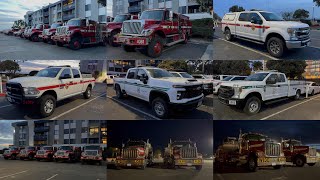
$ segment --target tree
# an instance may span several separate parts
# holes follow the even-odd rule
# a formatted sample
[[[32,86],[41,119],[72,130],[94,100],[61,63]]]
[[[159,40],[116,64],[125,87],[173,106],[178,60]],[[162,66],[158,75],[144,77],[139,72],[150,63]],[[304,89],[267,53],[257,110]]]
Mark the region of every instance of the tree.
[[[316,6],[320,7],[320,0],[313,0],[314,3],[315,1]]]
[[[99,3],[103,5],[104,6],[106,6],[106,0],[97,0],[98,2]]]
[[[268,61],[266,65],[268,69],[272,70],[276,70],[285,74],[286,74],[286,76],[292,79],[297,78],[302,78],[302,74],[305,72],[305,68],[307,65],[305,61],[301,60],[297,61],[279,60],[280,61]]]
[[[15,21],[14,22],[14,23],[12,27],[13,28],[19,28],[20,29],[26,26],[26,22],[25,24],[24,20],[17,20]]]
[[[17,62],[10,60],[3,60],[5,61],[1,61],[0,64],[0,71],[8,73],[13,76],[15,75],[17,71],[21,71],[19,64]]]
[[[309,16],[309,11],[302,9],[298,9],[294,12],[293,17],[293,18],[297,19],[301,19],[299,20],[303,19],[307,19]]]
[[[254,61],[252,65],[253,65],[253,68],[255,71],[262,70],[263,66],[263,63],[260,61]]]
[[[158,66],[160,68],[162,68],[168,70],[172,70],[187,71],[188,68],[187,63],[186,61],[180,60],[164,60],[166,61],[162,61]]]
[[[237,5],[235,5],[229,8],[229,12],[241,12],[246,10],[242,7]]]
[[[281,14],[284,20],[288,20],[287,21],[292,19],[293,17],[293,12],[282,12]]]
[[[219,61],[221,62],[214,61],[213,64],[213,74],[217,74],[234,75],[249,75],[251,74],[251,70],[249,64],[249,62],[245,60],[230,60],[226,61]]]
[[[200,12],[210,12],[210,7],[212,7],[213,1],[211,0],[196,0],[196,1],[200,6],[199,8]]]

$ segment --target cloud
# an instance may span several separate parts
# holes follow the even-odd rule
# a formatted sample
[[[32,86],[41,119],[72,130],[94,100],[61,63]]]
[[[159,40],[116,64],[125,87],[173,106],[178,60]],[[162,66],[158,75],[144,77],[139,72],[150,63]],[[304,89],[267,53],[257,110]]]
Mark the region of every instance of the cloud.
[[[13,144],[13,127],[10,125],[14,122],[16,122],[17,121],[0,120],[0,149],[7,147],[8,147],[9,144]]]
[[[20,65],[21,71],[20,73],[24,73],[22,74],[28,73],[31,71],[36,70],[40,70],[45,68],[49,66],[55,66],[70,65],[71,67],[75,67],[79,68],[79,60],[31,60],[27,61],[22,61],[17,63]]]

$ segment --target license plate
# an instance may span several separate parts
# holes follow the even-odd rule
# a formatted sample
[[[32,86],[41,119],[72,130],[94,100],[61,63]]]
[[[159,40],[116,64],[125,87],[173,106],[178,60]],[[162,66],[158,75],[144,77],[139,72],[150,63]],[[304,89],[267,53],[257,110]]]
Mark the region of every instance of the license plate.
[[[187,166],[192,166],[192,164],[191,163],[187,163]]]
[[[145,40],[143,39],[139,39],[138,41],[137,39],[137,44],[145,44]]]
[[[236,101],[234,100],[229,100],[229,104],[232,105],[236,105]]]
[[[127,164],[128,167],[132,166],[130,165],[132,164]]]

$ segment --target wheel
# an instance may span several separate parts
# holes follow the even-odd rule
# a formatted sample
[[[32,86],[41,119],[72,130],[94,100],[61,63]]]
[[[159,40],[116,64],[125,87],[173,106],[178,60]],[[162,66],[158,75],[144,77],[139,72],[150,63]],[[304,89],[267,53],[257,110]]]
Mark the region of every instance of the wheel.
[[[92,89],[89,85],[86,90],[83,94],[83,95],[85,99],[89,99],[91,96],[92,92]]]
[[[102,164],[101,160],[100,162],[99,160],[98,165],[101,166]]]
[[[43,40],[44,43],[48,43],[48,40],[44,39]]]
[[[38,35],[34,34],[31,36],[31,41],[36,42],[40,41],[39,40],[39,39]]]
[[[12,160],[16,160],[16,155],[14,154],[12,154],[11,157]]]
[[[248,99],[247,100],[244,107],[243,111],[248,114],[251,115],[256,114],[260,111],[261,107],[261,100],[255,96],[253,96]]]
[[[233,37],[231,33],[230,29],[226,29],[225,32],[225,39],[228,41],[232,41]]]
[[[200,166],[195,166],[196,170],[201,170],[202,168],[201,164]]]
[[[24,158],[22,157],[18,158],[21,160],[24,160]]]
[[[295,158],[294,163],[297,165],[295,166],[302,167],[303,167],[305,163],[304,158],[300,156],[299,156]]]
[[[314,94],[314,90],[312,90],[311,96],[314,96],[315,92]]]
[[[58,41],[56,42],[57,46],[62,47],[63,47],[64,44]]]
[[[299,100],[300,98],[301,93],[300,90],[297,90],[296,95],[294,97],[295,100]]]
[[[47,94],[49,95],[45,95],[40,98],[40,104],[39,102],[40,108],[40,113],[41,117],[46,117],[50,116],[54,112],[56,105],[56,100],[54,96]]]
[[[155,36],[151,41],[147,47],[147,55],[153,58],[157,58],[157,57],[161,56],[162,52],[163,52],[164,42],[163,38],[159,37],[161,36],[156,35]]]
[[[309,166],[313,166],[317,163],[308,163]]]
[[[110,36],[108,40],[109,45],[113,46],[114,47],[118,47],[120,44],[114,42],[114,36],[118,34],[120,32],[114,31],[113,31]]]
[[[83,165],[86,163],[82,160],[81,163]]]
[[[160,118],[166,118],[168,116],[169,112],[167,103],[162,99],[162,98],[159,97],[155,98],[152,102],[152,109],[156,116]]]
[[[186,34],[183,34],[184,38],[184,41],[181,43],[186,44],[187,44],[189,39],[189,37],[188,33],[184,33]]]
[[[81,38],[75,37],[73,38],[72,38],[69,44],[69,47],[73,50],[77,50],[81,49],[81,41],[82,43]]]
[[[283,56],[285,51],[285,46],[284,42],[279,38],[277,37],[274,37],[270,38],[267,42],[267,49],[269,53],[271,56],[279,58]]]
[[[127,52],[134,52],[135,51],[135,47],[133,46],[126,45],[122,45],[123,50]]]
[[[250,156],[247,163],[247,169],[251,172],[255,172],[257,168],[257,162],[255,157],[251,156]]]
[[[275,169],[279,169],[283,166],[279,165],[277,165],[272,167]]]
[[[57,162],[58,162],[58,159],[54,158],[54,161]]]
[[[40,161],[40,159],[38,158],[35,160]]]
[[[121,89],[119,85],[116,85],[115,90],[116,88],[116,96],[119,100],[120,99],[124,97],[123,91],[122,93]]]
[[[34,156],[33,155],[29,155],[28,158],[29,160],[33,160]]]
[[[8,160],[8,158],[6,157],[3,158],[6,160]]]

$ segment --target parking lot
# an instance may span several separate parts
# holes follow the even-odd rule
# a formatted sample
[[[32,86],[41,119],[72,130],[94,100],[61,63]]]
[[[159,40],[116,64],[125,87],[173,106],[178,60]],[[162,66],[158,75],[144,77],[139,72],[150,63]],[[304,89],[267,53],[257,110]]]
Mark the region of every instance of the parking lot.
[[[68,119],[71,120],[88,120],[86,119],[93,120],[91,119],[98,120],[105,120],[107,116],[106,107],[106,84],[102,83],[96,83],[96,84],[92,91],[92,97],[89,99],[84,99],[82,95],[80,95],[67,99],[61,101],[57,103],[57,106],[54,113],[50,116],[43,119],[50,120]],[[19,108],[11,104],[7,101],[5,97],[0,97],[0,119],[10,120],[13,119],[25,120],[34,119],[40,119],[39,117],[32,107]]]
[[[27,179],[48,180],[71,180],[69,179],[86,180],[90,179],[93,180],[101,180],[106,179],[106,167],[104,163],[102,166],[92,165],[82,165],[79,163],[65,163],[45,162],[13,160],[4,160],[0,155],[0,179],[8,179],[23,180]]]
[[[217,180],[239,180],[237,179],[256,180],[258,179],[263,180],[288,180],[313,179],[319,179],[320,177],[320,165],[316,163],[316,165],[312,167],[308,166],[301,167],[287,166],[280,169],[266,168],[261,168],[257,170],[257,172],[250,173],[240,169],[229,169],[222,173],[220,173],[214,174],[214,179]]]
[[[23,39],[19,37],[9,36],[0,33],[0,60],[9,59],[14,59],[25,60],[76,60],[86,60],[90,59],[95,60],[106,60],[106,47],[97,45],[88,46],[76,51],[70,49],[66,47],[59,47],[55,45],[52,45],[41,42],[32,42],[26,39]]]
[[[127,180],[130,175],[130,179],[149,180],[152,178],[152,180],[207,180],[212,180],[213,178],[213,161],[211,160],[205,160],[201,171],[194,170],[196,169],[194,168],[188,168],[172,169],[152,168],[148,168],[144,170],[138,169],[124,169],[120,170],[110,169],[107,170],[107,179],[110,180]]]
[[[309,96],[308,99],[303,97],[299,100],[286,99],[282,101],[267,105],[262,106],[262,108],[259,113],[254,115],[250,116],[244,113],[241,109],[237,109],[233,107],[230,107],[219,102],[218,96],[214,95],[213,100],[213,119],[216,120],[275,120],[283,119],[288,120],[318,120],[320,116],[319,108],[320,104],[320,94],[313,96]]]
[[[225,40],[224,35],[220,27],[217,27],[215,33],[213,43],[213,59],[218,60],[274,60],[278,60],[278,59],[269,55],[266,48],[262,45],[257,44],[237,39],[231,42]],[[311,30],[311,45],[312,46],[296,50],[291,50],[283,57],[281,59],[309,60],[320,60],[320,30]]]
[[[208,60],[212,59],[213,48],[212,45],[212,41],[208,41],[195,39],[191,39],[188,43],[189,44],[177,44],[170,47],[166,47],[164,50],[163,54],[159,57],[156,59],[166,59],[170,60],[175,59],[195,59]],[[140,60],[151,59],[142,51],[144,50],[136,49],[136,52],[126,52],[120,47],[113,47],[108,45],[107,48],[107,59],[115,59],[136,60]]]
[[[152,114],[152,110],[148,103],[144,101],[132,97],[128,97],[123,99],[117,99],[116,94],[112,86],[108,86],[107,91],[107,106],[106,111],[108,111],[107,120],[139,120],[143,119],[148,120],[160,120]],[[202,105],[193,111],[187,111],[175,112],[169,119],[212,119],[212,112],[213,108],[212,104],[213,100],[213,95],[209,95],[203,99],[203,105]]]

